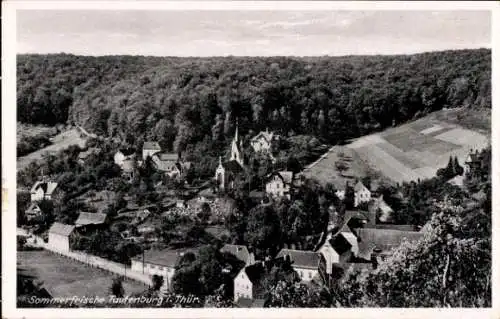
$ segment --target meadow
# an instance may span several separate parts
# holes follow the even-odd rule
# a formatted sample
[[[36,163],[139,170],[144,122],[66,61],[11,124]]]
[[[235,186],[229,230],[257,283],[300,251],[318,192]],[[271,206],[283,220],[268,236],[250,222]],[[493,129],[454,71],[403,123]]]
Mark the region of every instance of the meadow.
[[[345,146],[335,146],[317,163],[303,172],[308,177],[313,177],[324,183],[331,182],[338,188],[344,186],[346,181],[354,182],[354,180],[376,172],[392,181],[398,183],[434,177],[439,168],[446,166],[450,156],[456,156],[460,164],[463,165],[468,154],[471,149],[481,149],[487,146],[490,142],[488,126],[490,119],[488,111],[477,111],[473,112],[469,109],[452,109],[438,111],[422,118],[378,133],[372,134],[355,139]],[[338,154],[347,154],[350,160],[344,162],[349,168],[344,172],[339,172],[335,167],[337,162],[344,160]],[[463,120],[464,126],[460,125]]]
[[[26,269],[34,274],[38,279],[43,282],[43,286],[55,297],[63,297],[82,296],[89,297],[93,296],[108,297],[111,284],[115,275],[99,268],[93,268],[89,266],[45,250],[39,251],[18,251],[17,256],[18,262],[22,268]],[[141,292],[148,288],[144,284],[126,279],[123,284],[126,295]]]

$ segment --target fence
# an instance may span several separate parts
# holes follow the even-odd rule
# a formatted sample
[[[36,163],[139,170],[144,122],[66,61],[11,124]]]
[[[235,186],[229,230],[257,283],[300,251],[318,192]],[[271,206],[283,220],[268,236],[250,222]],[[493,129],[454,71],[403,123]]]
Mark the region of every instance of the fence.
[[[25,230],[18,228],[17,231],[18,235],[31,236],[27,239],[27,243],[35,246],[40,247],[57,254],[80,262],[95,267],[114,273],[145,284],[152,287],[152,280],[149,275],[140,273],[132,270],[127,265],[115,262],[93,255],[81,252],[73,251],[67,251],[59,249],[44,242],[43,238],[29,233]]]

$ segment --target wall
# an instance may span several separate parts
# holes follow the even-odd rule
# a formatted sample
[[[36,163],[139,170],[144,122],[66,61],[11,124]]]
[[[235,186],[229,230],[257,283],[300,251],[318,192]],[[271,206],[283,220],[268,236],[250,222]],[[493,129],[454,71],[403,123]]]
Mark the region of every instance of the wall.
[[[303,281],[307,282],[311,281],[318,272],[318,269],[311,269],[307,268],[293,267],[293,268],[297,273],[301,279]]]
[[[49,236],[48,245],[55,248],[55,249],[63,251],[69,251],[69,238],[66,236],[61,235],[53,233],[49,233]]]
[[[252,292],[253,286],[252,284],[246,275],[244,270],[242,270],[234,280],[234,299],[235,303],[241,297],[253,299],[253,294]]]

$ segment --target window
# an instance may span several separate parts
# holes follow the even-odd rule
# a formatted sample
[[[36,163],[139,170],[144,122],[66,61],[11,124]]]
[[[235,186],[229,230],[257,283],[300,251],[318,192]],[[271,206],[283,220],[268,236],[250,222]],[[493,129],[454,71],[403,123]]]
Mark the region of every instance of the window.
[[[303,278],[303,272],[301,270],[299,273],[301,278]]]
[[[313,278],[312,277],[312,272],[309,272],[309,279]]]

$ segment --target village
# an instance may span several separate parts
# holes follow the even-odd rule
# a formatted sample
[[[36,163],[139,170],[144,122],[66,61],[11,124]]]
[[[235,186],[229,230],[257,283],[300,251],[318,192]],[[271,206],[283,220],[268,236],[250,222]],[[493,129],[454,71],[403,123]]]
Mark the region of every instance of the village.
[[[391,254],[391,250],[406,241],[410,242],[420,240],[426,227],[407,224],[396,224],[390,221],[395,212],[373,185],[365,185],[359,178],[347,183],[344,189],[336,189],[337,204],[328,206],[328,221],[323,225],[324,229],[313,244],[306,249],[294,244],[285,245],[276,253],[256,254],[255,248],[250,245],[237,244],[224,227],[228,214],[225,210],[224,199],[228,193],[235,190],[240,179],[248,170],[242,141],[236,125],[228,159],[221,155],[212,179],[192,188],[188,184],[185,178],[196,164],[183,159],[182,154],[164,152],[158,143],[153,141],[144,141],[141,158],[131,149],[118,149],[114,155],[114,163],[120,168],[122,177],[126,182],[132,182],[139,168],[148,165],[175,182],[183,191],[171,191],[156,205],[122,207],[115,216],[109,216],[104,212],[92,212],[80,211],[74,224],[54,222],[43,236],[33,235],[28,230],[28,242],[57,254],[85,262],[89,257],[75,257],[82,248],[75,244],[75,238],[91,236],[110,228],[117,229],[120,233],[122,243],[133,243],[143,248],[137,255],[123,257],[123,267],[113,261],[100,258],[101,262],[95,266],[152,286],[152,278],[158,276],[162,278],[161,292],[167,293],[172,290],[172,282],[180,261],[188,253],[196,255],[198,251],[197,243],[187,247],[171,245],[166,248],[156,244],[162,241],[161,233],[158,229],[163,219],[175,224],[181,220],[202,221],[206,231],[218,239],[219,252],[234,256],[239,262],[237,267],[229,266],[221,271],[231,279],[232,302],[238,307],[262,307],[266,305],[265,290],[263,286],[267,265],[285,262],[290,264],[300,281],[309,285],[329,287],[339,281],[349,269],[360,269],[373,270]],[[276,170],[267,173],[261,189],[251,189],[248,195],[256,204],[264,207],[283,200],[293,201],[297,189],[307,181],[301,173],[288,170]],[[26,221],[35,221],[44,213],[39,203],[61,199],[60,185],[45,175],[32,186],[30,193],[31,203],[25,213]],[[266,157],[273,163],[272,144],[280,136],[266,129],[250,139],[250,146],[254,153]],[[481,159],[477,152],[471,151],[466,160],[466,170],[481,164]],[[83,164],[89,155],[100,152],[97,146],[79,152],[78,160]],[[449,183],[463,183],[458,176],[454,176]],[[164,187],[160,181],[155,187]]]

